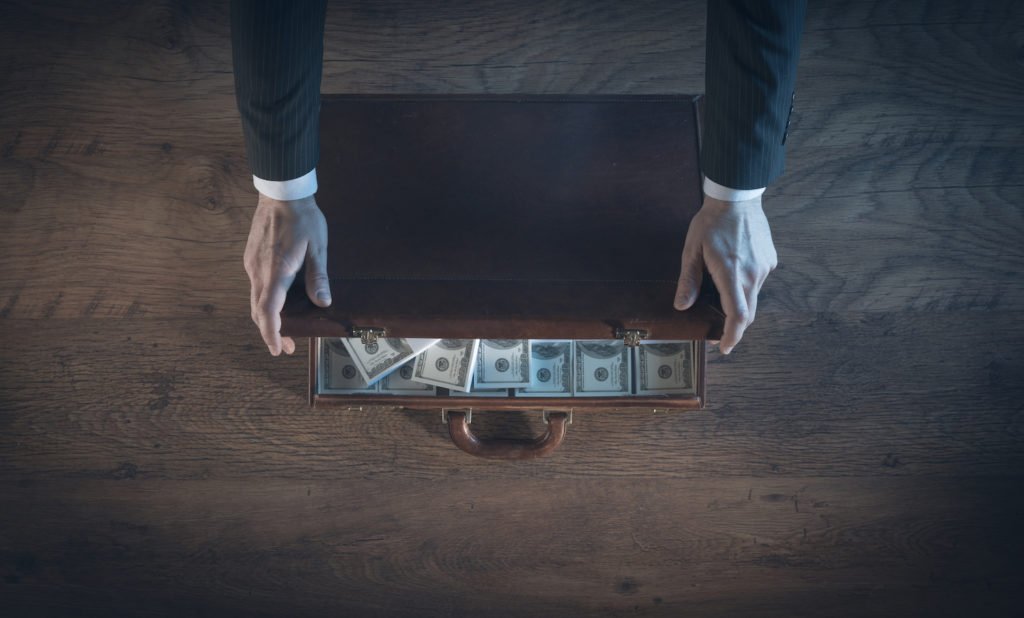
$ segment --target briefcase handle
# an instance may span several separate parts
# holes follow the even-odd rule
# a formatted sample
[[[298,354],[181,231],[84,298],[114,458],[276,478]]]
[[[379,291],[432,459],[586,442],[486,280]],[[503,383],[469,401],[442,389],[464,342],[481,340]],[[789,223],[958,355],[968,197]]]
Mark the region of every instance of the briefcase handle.
[[[524,460],[533,459],[550,454],[563,442],[570,417],[568,412],[543,412],[547,427],[543,434],[531,440],[494,439],[484,440],[476,436],[469,427],[471,411],[442,410],[446,417],[450,436],[455,445],[466,453],[484,458],[508,460]]]

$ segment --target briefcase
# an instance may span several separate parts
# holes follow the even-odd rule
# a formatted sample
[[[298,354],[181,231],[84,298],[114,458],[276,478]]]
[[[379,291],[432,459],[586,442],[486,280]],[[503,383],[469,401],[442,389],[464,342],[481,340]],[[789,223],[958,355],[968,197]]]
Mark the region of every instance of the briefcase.
[[[699,149],[702,95],[322,95],[317,201],[329,224],[328,266],[334,304],[322,309],[308,300],[301,275],[290,290],[282,316],[282,334],[309,338],[309,401],[313,407],[338,406],[353,409],[390,406],[441,413],[455,444],[472,455],[522,460],[550,453],[559,445],[574,414],[602,410],[681,411],[705,406],[705,340],[720,338],[724,321],[719,298],[707,274],[698,302],[686,312],[674,310],[673,301],[688,224],[703,202]],[[556,393],[524,387],[464,392],[438,387],[422,389],[337,388],[340,345],[341,337],[356,345],[375,346],[384,338],[532,340],[535,351],[574,351],[568,362],[557,361],[564,389]],[[481,440],[469,429],[473,411],[540,411],[547,422],[547,432],[531,441]],[[607,378],[608,371],[584,375],[584,354],[620,355],[616,371],[628,372],[629,392],[596,392],[577,385]],[[672,393],[644,387],[656,375],[677,381]],[[665,352],[676,359],[658,366],[658,353]],[[551,379],[550,365],[537,378]]]

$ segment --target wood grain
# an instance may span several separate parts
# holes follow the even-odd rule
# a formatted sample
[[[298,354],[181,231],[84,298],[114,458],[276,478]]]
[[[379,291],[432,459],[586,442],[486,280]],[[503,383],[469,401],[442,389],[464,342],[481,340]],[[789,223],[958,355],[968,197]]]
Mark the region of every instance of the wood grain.
[[[2,527],[23,526],[25,511],[37,518],[32,530],[7,541],[5,551],[14,567],[7,586],[16,601],[38,613],[68,604],[98,605],[97,592],[116,585],[118,593],[102,604],[111,611],[192,612],[200,608],[215,615],[319,615],[349,611],[358,615],[433,616],[462,615],[678,615],[686,612],[776,616],[874,613],[878,606],[913,616],[921,603],[945,616],[977,608],[978,597],[995,613],[1008,611],[1005,574],[1024,547],[1012,531],[1022,503],[1015,480],[993,477],[955,483],[933,478],[789,479],[741,478],[723,480],[511,479],[496,493],[493,482],[463,478],[439,483],[412,483],[383,479],[343,481],[145,481],[141,479],[26,482],[6,494],[19,508],[0,511]],[[78,583],[57,598],[43,596],[66,579]]]
[[[693,478],[744,476],[949,476],[996,475],[1024,468],[1024,406],[1024,360],[1018,355],[994,354],[984,345],[966,346],[951,357],[946,333],[956,330],[976,342],[999,336],[1024,339],[1024,324],[1017,314],[988,313],[984,323],[971,323],[967,312],[951,315],[845,319],[831,315],[785,319],[763,318],[749,335],[752,341],[726,358],[712,352],[708,373],[709,409],[674,413],[579,411],[550,464],[497,464],[466,457],[449,442],[440,415],[385,407],[351,410],[307,407],[304,341],[293,358],[270,358],[246,320],[80,320],[52,321],[45,332],[23,328],[0,328],[0,336],[18,356],[3,350],[0,377],[8,413],[0,418],[0,468],[19,478],[111,478],[130,470],[137,477],[174,480],[268,477],[323,480],[393,476],[437,480],[452,478],[584,477]],[[512,413],[502,420],[475,413],[474,432],[523,437],[541,434],[540,414]]]
[[[372,616],[677,616],[1014,615],[1022,605],[1024,434],[1024,154],[1024,5],[1018,2],[811,2],[805,30],[785,174],[764,197],[781,262],[762,293],[757,321],[731,356],[710,355],[707,409],[680,414],[620,412],[577,413],[561,448],[544,462],[496,463],[470,459],[449,443],[439,415],[391,409],[310,410],[305,402],[305,343],[292,358],[270,358],[247,318],[248,293],[241,258],[254,201],[233,95],[226,1],[0,3],[0,614],[7,616],[119,615]],[[385,0],[329,4],[323,91],[343,93],[695,93],[703,91],[704,2],[593,0],[423,3]],[[538,414],[483,414],[472,419],[478,434],[526,437],[541,432]]]

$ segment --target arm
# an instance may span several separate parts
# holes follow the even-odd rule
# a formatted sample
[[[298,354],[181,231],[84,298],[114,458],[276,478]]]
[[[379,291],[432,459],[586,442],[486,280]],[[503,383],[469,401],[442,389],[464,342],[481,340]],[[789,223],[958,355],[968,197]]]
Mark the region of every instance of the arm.
[[[756,0],[709,0],[707,17],[705,126],[701,162],[705,175],[716,183],[736,189],[764,188],[782,174],[784,167],[784,148],[793,100],[800,40],[806,9],[806,0],[764,2]]]
[[[325,0],[317,2],[277,0],[234,0],[231,4],[231,25],[233,64],[236,99],[242,122],[248,159],[254,176],[264,181],[286,181],[302,177],[316,167],[319,151],[319,114],[322,67]]]
[[[721,294],[726,321],[720,350],[728,355],[755,317],[758,293],[769,273],[777,266],[777,256],[761,201],[761,192],[784,170],[784,148],[792,106],[800,38],[806,9],[806,0],[763,2],[756,0],[708,0],[705,120],[701,163],[705,177],[705,203],[694,218],[687,233],[674,307],[684,311],[696,301],[705,265]]]
[[[287,292],[300,268],[306,264],[306,288],[312,302],[325,307],[332,303],[326,269],[327,234],[326,222],[313,197],[317,187],[315,169],[319,153],[319,113],[326,0],[294,2],[286,0],[234,0],[231,5],[231,29],[236,99],[243,126],[247,155],[253,174],[253,182],[260,194],[245,251],[244,264],[251,283],[251,315],[272,355],[294,352],[294,341],[280,336],[280,314]]]

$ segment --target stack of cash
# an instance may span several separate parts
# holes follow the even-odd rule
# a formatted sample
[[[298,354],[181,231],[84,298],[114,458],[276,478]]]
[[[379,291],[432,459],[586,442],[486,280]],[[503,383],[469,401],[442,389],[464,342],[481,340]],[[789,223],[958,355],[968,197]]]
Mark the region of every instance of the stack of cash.
[[[689,394],[694,392],[693,341],[643,341],[638,347],[629,348],[620,340],[434,339],[382,338],[366,345],[358,339],[322,339],[320,350],[320,392],[328,394],[378,393],[408,395],[440,395],[439,387],[451,396],[520,397],[576,397]]]

